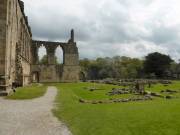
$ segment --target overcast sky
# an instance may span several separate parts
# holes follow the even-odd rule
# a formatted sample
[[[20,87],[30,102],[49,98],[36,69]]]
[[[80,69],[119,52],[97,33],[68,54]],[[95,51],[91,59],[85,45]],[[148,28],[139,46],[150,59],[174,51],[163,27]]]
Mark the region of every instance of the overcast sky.
[[[67,41],[69,37],[70,28],[74,28],[75,32],[75,39],[79,48],[80,58],[92,58],[109,56],[110,57],[117,55],[135,57],[141,58],[151,52],[157,51],[162,53],[169,54],[172,58],[176,60],[180,59],[180,0],[23,0],[25,3],[25,11],[29,18],[29,22],[32,29],[33,37],[35,39],[58,41]]]

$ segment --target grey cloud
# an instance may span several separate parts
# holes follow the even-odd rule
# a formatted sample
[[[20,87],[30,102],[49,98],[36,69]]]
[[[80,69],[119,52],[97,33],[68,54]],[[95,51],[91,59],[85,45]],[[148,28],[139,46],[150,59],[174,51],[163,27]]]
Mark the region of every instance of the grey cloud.
[[[145,6],[150,4],[154,1],[152,0],[132,0],[134,1],[130,0],[117,0],[117,3],[118,1],[121,5],[122,4],[126,6],[130,6],[128,5],[136,3],[145,5]]]
[[[160,27],[151,27],[153,28],[152,33],[152,35],[149,39],[157,44],[163,44],[170,43],[174,41],[179,40],[178,37],[179,39],[178,33],[179,35],[179,31],[178,27],[169,28],[162,26]]]
[[[55,15],[54,18],[51,18],[43,19],[39,17],[37,18],[32,18],[31,24],[34,37],[39,38],[44,38],[50,40],[67,40],[68,37],[69,39],[69,32],[71,28],[74,28],[76,31],[77,35],[76,35],[79,39],[80,40],[85,40],[89,38],[91,36],[87,34],[89,30],[86,28],[82,28],[84,30],[81,30],[81,25],[82,26],[88,26],[82,23],[84,22],[78,22],[76,18],[72,16],[66,17],[64,16],[61,18],[56,19],[57,16],[58,18],[58,15]],[[45,21],[47,22],[42,22],[42,20]],[[66,18],[67,19],[62,19],[62,18]],[[34,21],[35,20],[37,21]],[[70,23],[71,22],[73,23]]]
[[[137,50],[141,52],[146,51],[147,51],[146,47],[142,44],[138,44],[137,46],[136,44],[136,48],[135,46],[136,50]]]
[[[165,25],[168,23],[175,20],[168,20],[166,23],[166,17],[161,15],[168,9],[161,8],[163,4],[168,5],[168,1],[160,0],[156,1],[152,0],[111,0],[113,1],[105,0],[93,1],[81,0],[76,1],[82,3],[82,6],[76,7],[78,11],[67,11],[62,9],[55,5],[50,5],[51,1],[44,0],[42,5],[40,2],[33,0],[31,4],[25,5],[27,13],[29,17],[30,24],[32,28],[33,38],[39,39],[52,40],[67,41],[69,37],[69,32],[71,28],[75,28],[75,34],[78,45],[80,50],[80,54],[81,58],[87,57],[92,58],[107,56],[122,55],[132,56],[136,57],[140,57],[152,51],[160,51],[164,50],[164,53],[169,53],[172,57],[176,59],[180,58],[180,36],[180,21],[175,25],[171,26]],[[147,16],[146,14],[139,18],[132,19],[132,17],[138,8],[141,7],[142,12],[138,13],[141,15],[145,11],[150,17],[148,18],[142,18]],[[66,0],[58,1],[55,0],[59,6],[62,3],[67,3],[68,9],[74,8],[75,5],[68,5],[71,0],[65,1]],[[159,8],[156,2],[160,2],[159,9],[155,10],[152,8]],[[34,1],[35,6],[32,6]],[[145,9],[150,8],[149,11]],[[172,12],[173,15],[173,11],[168,11]],[[150,7],[153,5],[154,7]],[[156,23],[158,20],[158,24]],[[149,46],[153,46],[153,48]]]

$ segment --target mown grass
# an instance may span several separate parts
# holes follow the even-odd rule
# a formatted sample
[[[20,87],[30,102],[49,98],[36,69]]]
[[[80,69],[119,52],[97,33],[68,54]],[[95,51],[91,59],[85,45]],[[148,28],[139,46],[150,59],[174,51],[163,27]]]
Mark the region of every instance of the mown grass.
[[[46,88],[48,88],[44,85],[36,84],[32,84],[32,85],[24,87],[17,88],[16,92],[8,96],[7,95],[7,99],[22,100],[27,99],[31,99],[40,97],[44,95],[46,91]]]
[[[88,100],[101,99],[109,99],[109,96],[105,94],[113,88],[118,86],[100,84],[82,83],[73,83],[69,84],[55,84],[59,90],[56,101],[57,105],[57,108],[53,110],[54,114],[61,120],[65,122],[70,129],[74,135],[180,135],[180,129],[179,127],[180,123],[180,101],[179,97],[180,93],[176,94],[177,98],[168,100],[167,99],[157,98],[151,101],[132,102],[126,103],[100,104],[83,104],[78,101],[80,98]],[[167,89],[180,90],[180,82],[176,81],[172,85],[166,86],[159,84],[155,85],[151,88],[145,88],[148,90],[156,92],[160,92],[162,90]],[[91,92],[85,89],[85,87],[98,87],[103,89]],[[112,97],[115,98],[123,98],[123,96]]]
[[[59,90],[56,100],[57,106],[53,111],[55,115],[61,120],[65,122],[70,129],[74,135],[180,135],[180,130],[179,126],[180,124],[180,81],[174,81],[172,85],[166,86],[159,84],[154,85],[150,88],[145,87],[147,91],[158,92],[168,89],[175,90],[179,91],[179,93],[172,95],[176,98],[167,100],[162,98],[156,98],[151,101],[146,101],[123,103],[101,104],[83,104],[79,102],[79,99],[92,100],[106,100],[114,98],[125,98],[135,96],[130,94],[124,95],[108,96],[107,93],[113,88],[120,87],[118,86],[101,84],[87,83],[70,83],[54,84]],[[40,85],[34,84],[31,86],[24,87],[22,88],[18,88],[17,92],[11,95],[6,98],[13,99],[30,99],[39,97],[44,95],[46,91],[46,86],[50,84]],[[88,88],[92,88],[95,87],[99,89],[94,91],[89,91]]]

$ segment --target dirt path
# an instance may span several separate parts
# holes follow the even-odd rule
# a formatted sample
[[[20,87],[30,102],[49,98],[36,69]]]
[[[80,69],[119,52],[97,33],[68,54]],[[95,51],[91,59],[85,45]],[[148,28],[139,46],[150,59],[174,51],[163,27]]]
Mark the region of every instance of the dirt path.
[[[25,100],[21,101],[13,100],[6,100],[2,98],[0,98],[0,135],[71,135],[66,126],[60,122],[58,120],[56,117],[54,117],[51,111],[53,108],[53,102],[57,93],[57,89],[54,87],[48,87],[47,93],[43,96],[43,97],[31,100]]]

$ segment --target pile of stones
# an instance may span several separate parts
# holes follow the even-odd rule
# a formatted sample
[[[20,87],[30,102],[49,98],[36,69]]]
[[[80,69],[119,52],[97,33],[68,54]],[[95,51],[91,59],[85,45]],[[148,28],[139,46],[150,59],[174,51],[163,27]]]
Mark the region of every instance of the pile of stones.
[[[129,89],[123,88],[113,88],[112,91],[111,91],[106,94],[110,96],[117,95],[126,94],[130,94],[131,93]]]
[[[151,96],[147,95],[146,96],[138,97],[133,97],[126,99],[114,99],[113,102],[128,102],[137,101],[141,101],[152,100],[153,98]]]
[[[170,86],[168,85],[172,84],[172,82],[168,80],[160,80],[159,83],[165,86]]]
[[[161,98],[170,99],[174,98],[174,96],[170,95],[176,93],[179,91],[171,90],[164,90],[159,93],[153,92],[149,92],[145,91],[145,88],[146,84],[149,88],[153,87],[151,86],[158,83],[164,84],[162,85],[167,86],[170,84],[172,84],[172,81],[166,80],[158,80],[140,79],[124,79],[120,80],[114,79],[109,78],[109,79],[100,80],[96,80],[90,81],[96,83],[111,84],[113,85],[124,86],[124,88],[114,88],[109,92],[107,94],[108,96],[119,95],[125,94],[129,94],[142,95],[138,98],[118,99],[114,100],[106,101],[108,100],[102,101],[84,101],[86,103],[91,103],[95,104],[102,103],[121,102],[138,101],[147,100],[151,99],[152,101],[152,97],[157,97]],[[92,91],[97,90],[99,89],[95,88],[89,88],[88,90]],[[167,95],[162,95],[165,93]],[[83,100],[81,101],[83,102]]]
[[[151,92],[147,95],[150,95],[156,97],[164,98],[164,96],[158,93],[152,92]]]
[[[133,83],[133,84],[128,87],[130,88],[113,88],[110,92],[109,91],[107,95],[111,96],[115,95],[128,94],[133,93],[137,94],[144,95],[145,92],[144,85],[145,87],[144,83],[140,82],[137,82]]]
[[[98,80],[89,80],[88,82],[94,83],[98,83],[111,84],[115,85],[119,82],[113,79],[108,78],[110,79]]]
[[[80,104],[81,103],[92,104],[101,104],[114,103],[112,101],[108,100],[89,100],[79,99]]]
[[[123,86],[128,86],[133,84],[137,82],[140,82],[146,84],[155,84],[160,83],[166,85],[172,84],[172,81],[168,80],[159,80],[143,79],[119,79],[121,80],[110,78],[106,78],[108,79],[100,80],[89,80],[88,82],[96,83],[100,83],[109,84]]]
[[[159,83],[166,85],[172,84],[172,81],[166,80],[160,80]]]
[[[94,104],[102,104],[117,103],[132,102],[139,101],[145,101],[154,99],[150,96],[142,96],[144,97],[141,96],[139,97],[134,97],[123,99],[118,99],[104,100],[87,100],[79,99],[80,104],[81,103]]]
[[[171,95],[165,95],[165,96],[158,93],[152,92],[147,92],[146,95],[149,95],[153,97],[157,97],[161,98],[170,99],[175,98]],[[161,91],[161,93],[164,93],[166,91]],[[168,94],[170,94],[169,92]],[[168,91],[169,91],[169,90],[168,89]],[[174,90],[174,92],[175,92],[175,91]]]
[[[175,90],[171,90],[167,89],[168,90],[162,90],[161,93],[165,93],[170,94],[178,93],[179,92]]]
[[[102,90],[100,88],[92,87],[84,87],[85,90],[93,91],[98,90]]]
[[[99,83],[108,84],[122,86],[128,86],[132,84],[133,83],[132,79],[131,81],[126,80],[126,81],[119,80],[108,78],[109,79],[99,80],[90,80],[87,82],[95,83]]]
[[[109,78],[108,79],[100,80],[90,80],[87,82],[96,83],[111,84],[112,85],[125,86],[123,87],[131,86],[138,82],[140,82],[142,84],[143,83],[145,85],[149,84],[147,85],[151,86],[149,85],[158,83],[158,80],[154,80],[142,79],[119,79],[121,80]]]

